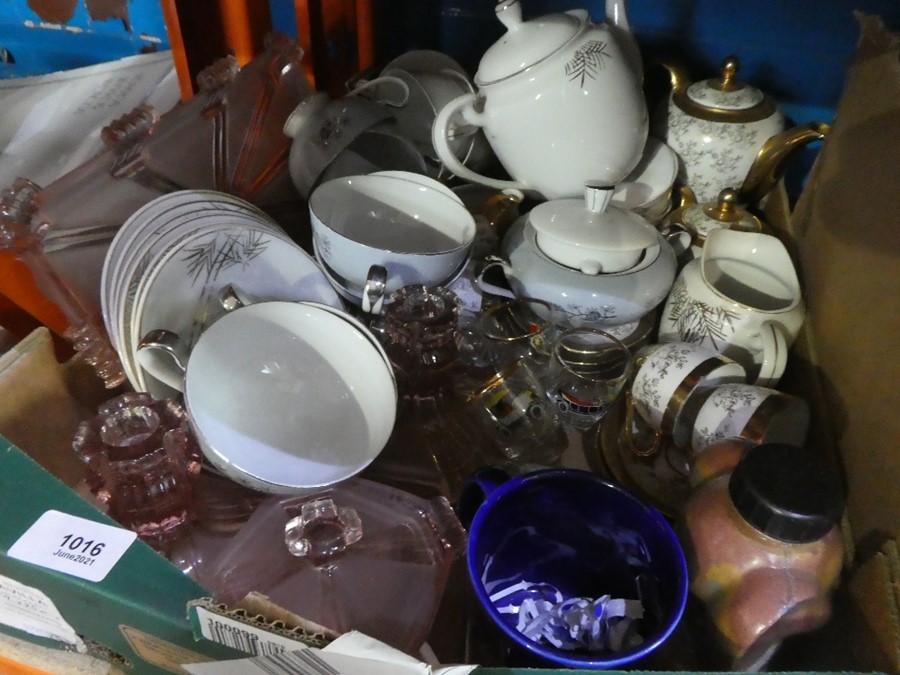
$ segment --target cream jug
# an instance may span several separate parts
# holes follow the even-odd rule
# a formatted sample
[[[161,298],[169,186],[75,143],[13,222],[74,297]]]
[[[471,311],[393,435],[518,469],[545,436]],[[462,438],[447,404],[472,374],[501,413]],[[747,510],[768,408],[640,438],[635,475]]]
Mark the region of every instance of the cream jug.
[[[517,189],[538,194],[545,199],[580,197],[588,180],[615,184],[625,178],[639,163],[648,134],[649,118],[642,87],[642,67],[638,48],[629,30],[622,0],[608,0],[606,10],[610,22],[593,23],[586,9],[576,9],[523,22],[519,0],[503,0],[496,5],[496,13],[508,32],[484,53],[474,80],[479,92],[464,94],[449,102],[437,115],[432,129],[434,149],[444,164],[459,178],[499,189]],[[469,124],[482,128],[495,154],[512,181],[483,176],[465,167],[451,150],[452,120],[460,116]]]
[[[717,228],[708,234],[700,257],[687,263],[676,278],[662,311],[659,332],[659,342],[687,342],[706,346],[735,360],[745,367],[750,383],[770,387],[776,386],[785,369],[788,351],[800,330],[806,314],[798,277],[787,249],[776,237],[766,234]]]

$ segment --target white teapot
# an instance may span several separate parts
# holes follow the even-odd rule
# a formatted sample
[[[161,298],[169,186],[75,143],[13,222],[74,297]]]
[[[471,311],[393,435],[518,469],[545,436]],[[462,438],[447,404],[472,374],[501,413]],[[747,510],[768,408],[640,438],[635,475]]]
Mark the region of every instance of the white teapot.
[[[546,200],[581,196],[586,181],[599,181],[612,184],[623,180],[639,163],[648,134],[649,117],[642,87],[642,66],[638,47],[629,31],[622,0],[607,0],[606,12],[612,24],[592,22],[586,10],[576,9],[523,22],[519,0],[503,0],[496,5],[496,13],[508,32],[484,53],[474,80],[479,92],[462,95],[448,103],[437,115],[432,131],[434,149],[444,164],[459,178],[499,189],[515,189],[538,194]],[[512,181],[482,176],[463,165],[450,148],[450,137],[459,114],[470,124],[483,129],[494,152]]]

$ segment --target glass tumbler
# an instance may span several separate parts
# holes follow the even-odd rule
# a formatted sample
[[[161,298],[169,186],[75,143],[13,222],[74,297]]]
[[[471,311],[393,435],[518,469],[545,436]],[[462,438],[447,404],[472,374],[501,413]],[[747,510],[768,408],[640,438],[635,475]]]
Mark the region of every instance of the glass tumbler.
[[[553,465],[558,463],[567,446],[567,439],[553,405],[547,400],[541,379],[549,363],[554,336],[557,332],[556,323],[557,310],[545,301],[527,298],[519,298],[500,304],[485,311],[479,318],[474,344],[468,359],[469,374],[467,401],[475,414],[484,419],[495,434],[494,440],[509,461],[519,469],[533,465]]]
[[[546,366],[551,357],[551,350],[557,332],[556,321],[559,312],[551,304],[541,300],[528,298],[516,298],[502,303],[483,312],[479,320],[478,335],[484,357],[498,367],[502,368],[512,363],[523,361],[532,369],[540,369]]]
[[[601,420],[622,392],[631,373],[632,361],[629,349],[619,340],[601,330],[589,328],[572,328],[562,332],[554,343],[545,378],[545,387],[548,398],[554,403],[564,425],[572,430],[587,430]]]

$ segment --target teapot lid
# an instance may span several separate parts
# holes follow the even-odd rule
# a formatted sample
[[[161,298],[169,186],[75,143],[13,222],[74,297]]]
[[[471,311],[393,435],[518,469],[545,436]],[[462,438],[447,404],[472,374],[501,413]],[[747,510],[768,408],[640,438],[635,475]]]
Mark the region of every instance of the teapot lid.
[[[587,273],[597,273],[592,267],[607,273],[623,271],[636,264],[644,250],[658,243],[657,230],[645,219],[636,213],[609,204],[616,186],[585,183],[585,199],[564,199],[548,201],[535,206],[529,213],[529,220],[536,233],[538,247],[549,257],[560,264],[580,269]]]
[[[739,203],[738,191],[732,188],[725,188],[720,192],[715,201],[697,204],[690,204],[685,206],[670,217],[673,223],[679,223],[690,232],[694,244],[701,245],[711,230],[724,228],[750,232],[761,232],[763,228],[762,221]]]
[[[484,53],[474,80],[479,86],[496,82],[516,74],[540,62],[556,52],[582,31],[589,21],[587,10],[577,9],[561,13],[553,13],[528,21],[523,21],[520,0],[501,0],[495,7],[496,14],[508,31]]]
[[[674,92],[673,100],[683,111],[692,116],[711,121],[727,121],[739,123],[747,123],[765,119],[776,113],[777,107],[774,101],[760,90],[735,78],[740,67],[740,60],[735,56],[730,56],[722,61],[720,77],[693,83],[685,89]]]

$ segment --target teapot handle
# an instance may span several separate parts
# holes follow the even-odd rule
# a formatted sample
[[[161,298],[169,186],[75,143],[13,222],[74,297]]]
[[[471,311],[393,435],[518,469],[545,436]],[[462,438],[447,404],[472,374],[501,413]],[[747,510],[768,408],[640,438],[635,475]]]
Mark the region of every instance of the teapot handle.
[[[488,270],[498,267],[502,268],[505,275],[510,268],[509,264],[505,261],[495,256],[488,256],[486,264],[477,275],[475,280],[476,284],[483,292],[510,299],[515,299],[516,295],[506,288],[492,284],[484,279],[484,276]]]
[[[496,179],[484,176],[475,172],[468,168],[460,161],[452,150],[449,143],[451,130],[450,125],[451,119],[457,112],[461,113],[467,123],[477,126],[483,126],[481,122],[481,113],[477,112],[474,106],[477,95],[473,93],[466,93],[452,100],[443,107],[436,117],[432,129],[432,141],[436,154],[445,167],[459,178],[499,190],[519,190],[524,191],[533,189],[519,182]]]

